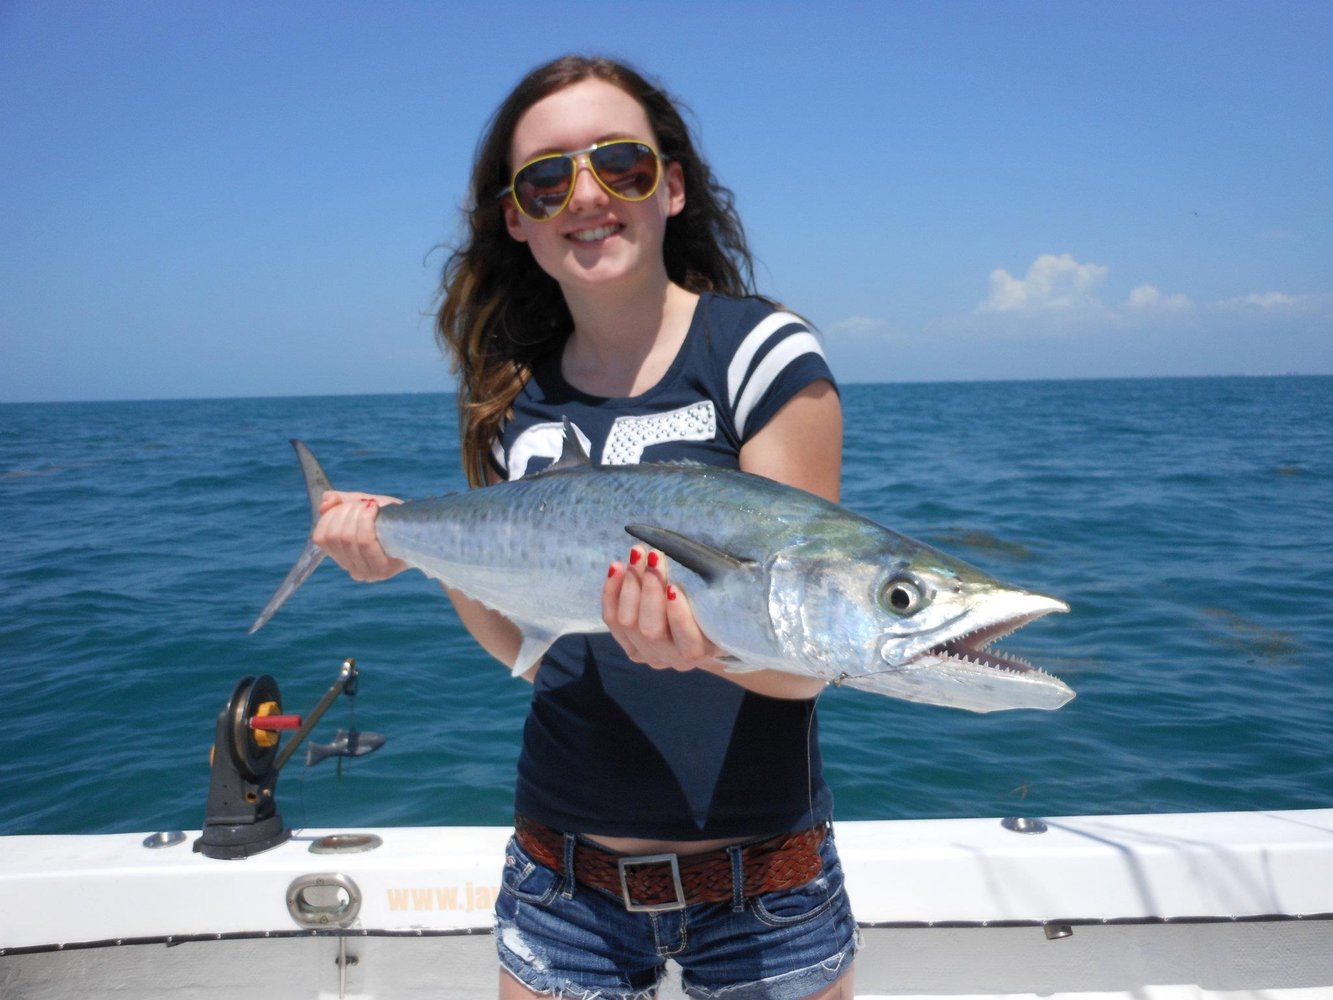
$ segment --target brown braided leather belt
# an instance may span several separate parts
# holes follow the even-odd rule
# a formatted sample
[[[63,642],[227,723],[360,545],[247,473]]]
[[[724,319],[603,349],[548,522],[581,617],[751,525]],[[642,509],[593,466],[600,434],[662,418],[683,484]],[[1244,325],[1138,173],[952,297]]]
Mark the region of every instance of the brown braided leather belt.
[[[621,897],[630,912],[657,912],[682,909],[689,904],[731,902],[734,894],[731,853],[725,848],[698,854],[625,856],[578,839],[574,852],[574,876],[579,883]],[[812,829],[784,834],[759,842],[740,846],[744,897],[802,886],[815,878],[821,869],[820,849],[827,832],[824,825]],[[520,815],[515,822],[517,841],[535,861],[558,872],[565,870],[565,835]]]

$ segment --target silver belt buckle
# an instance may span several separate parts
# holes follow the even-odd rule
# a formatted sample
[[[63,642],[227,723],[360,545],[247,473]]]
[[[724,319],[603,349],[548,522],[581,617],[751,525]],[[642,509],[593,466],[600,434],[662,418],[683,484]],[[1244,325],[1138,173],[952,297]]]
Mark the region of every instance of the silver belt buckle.
[[[643,856],[623,857],[618,859],[619,878],[624,903],[627,912],[652,913],[682,910],[686,905],[680,874],[678,857],[675,853]],[[669,862],[676,899],[660,904],[647,904],[637,903],[632,900],[626,878],[627,868]]]

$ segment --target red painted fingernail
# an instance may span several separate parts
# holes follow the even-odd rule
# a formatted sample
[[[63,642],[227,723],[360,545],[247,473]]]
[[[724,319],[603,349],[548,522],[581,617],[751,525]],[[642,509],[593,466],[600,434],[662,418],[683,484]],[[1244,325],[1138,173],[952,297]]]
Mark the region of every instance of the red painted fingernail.
[[[608,569],[607,578],[609,579],[614,577],[616,573],[616,568],[613,563]]]
[[[668,585],[667,590],[667,599],[670,601],[675,601],[677,598],[677,593],[674,587]]]
[[[632,549],[629,556],[629,561],[631,565],[637,565],[640,557],[640,552],[636,549]]]
[[[656,568],[659,562],[659,554],[655,551],[648,553],[647,562],[647,566],[650,568]]]

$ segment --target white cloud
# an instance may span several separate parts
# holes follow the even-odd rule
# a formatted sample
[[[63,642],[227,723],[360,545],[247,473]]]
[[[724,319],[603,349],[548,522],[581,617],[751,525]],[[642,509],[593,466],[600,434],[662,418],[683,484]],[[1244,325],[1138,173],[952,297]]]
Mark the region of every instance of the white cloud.
[[[1164,296],[1156,286],[1149,284],[1142,284],[1133,289],[1125,301],[1124,306],[1128,309],[1140,312],[1155,310],[1182,311],[1193,309],[1194,304],[1188,296],[1180,293]]]
[[[1001,267],[991,272],[989,296],[974,311],[979,314],[1005,314],[1021,318],[1026,332],[1039,328],[1065,330],[1128,324],[1136,326],[1159,317],[1180,317],[1195,310],[1195,303],[1183,293],[1164,294],[1155,284],[1141,283],[1118,305],[1106,305],[1098,293],[1110,273],[1109,267],[1092,262],[1080,262],[1071,253],[1039,255],[1029,267],[1024,277],[1016,278]]]
[[[826,328],[828,332],[856,336],[863,336],[877,334],[887,331],[889,326],[887,322],[878,318],[861,315],[855,315],[833,323]]]
[[[1080,264],[1069,252],[1061,255],[1044,254],[1036,258],[1022,279],[1015,278],[1003,268],[997,268],[990,274],[990,294],[977,310],[981,312],[1047,311],[1077,309],[1101,308],[1102,304],[1095,294],[1095,290],[1105,279],[1109,271],[1107,267],[1093,263]]]
[[[1301,295],[1294,296],[1279,292],[1266,292],[1264,293],[1253,293],[1243,296],[1223,300],[1217,304],[1223,308],[1240,309],[1256,309],[1267,312],[1292,308],[1306,304],[1312,297]]]

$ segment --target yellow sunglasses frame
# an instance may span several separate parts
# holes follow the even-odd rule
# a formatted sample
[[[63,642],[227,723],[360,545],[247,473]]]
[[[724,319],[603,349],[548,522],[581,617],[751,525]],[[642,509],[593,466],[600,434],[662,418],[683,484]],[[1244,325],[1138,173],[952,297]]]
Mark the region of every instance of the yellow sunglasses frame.
[[[618,138],[595,143],[583,149],[567,152],[556,152],[541,155],[523,163],[514,173],[509,186],[498,193],[497,201],[508,197],[522,215],[534,222],[544,222],[554,220],[567,208],[577,185],[579,171],[586,168],[599,186],[609,194],[620,200],[633,203],[644,201],[652,197],[660,186],[663,174],[664,159],[656,148],[644,141],[630,138]],[[657,166],[655,181],[650,190],[640,197],[628,197],[609,186],[600,176],[590,161],[591,154],[601,148],[627,143],[647,148],[653,155]],[[520,174],[529,167],[542,161],[567,157],[574,162],[574,173],[564,199],[557,210],[544,217],[535,217],[524,209],[517,195],[517,181]]]

